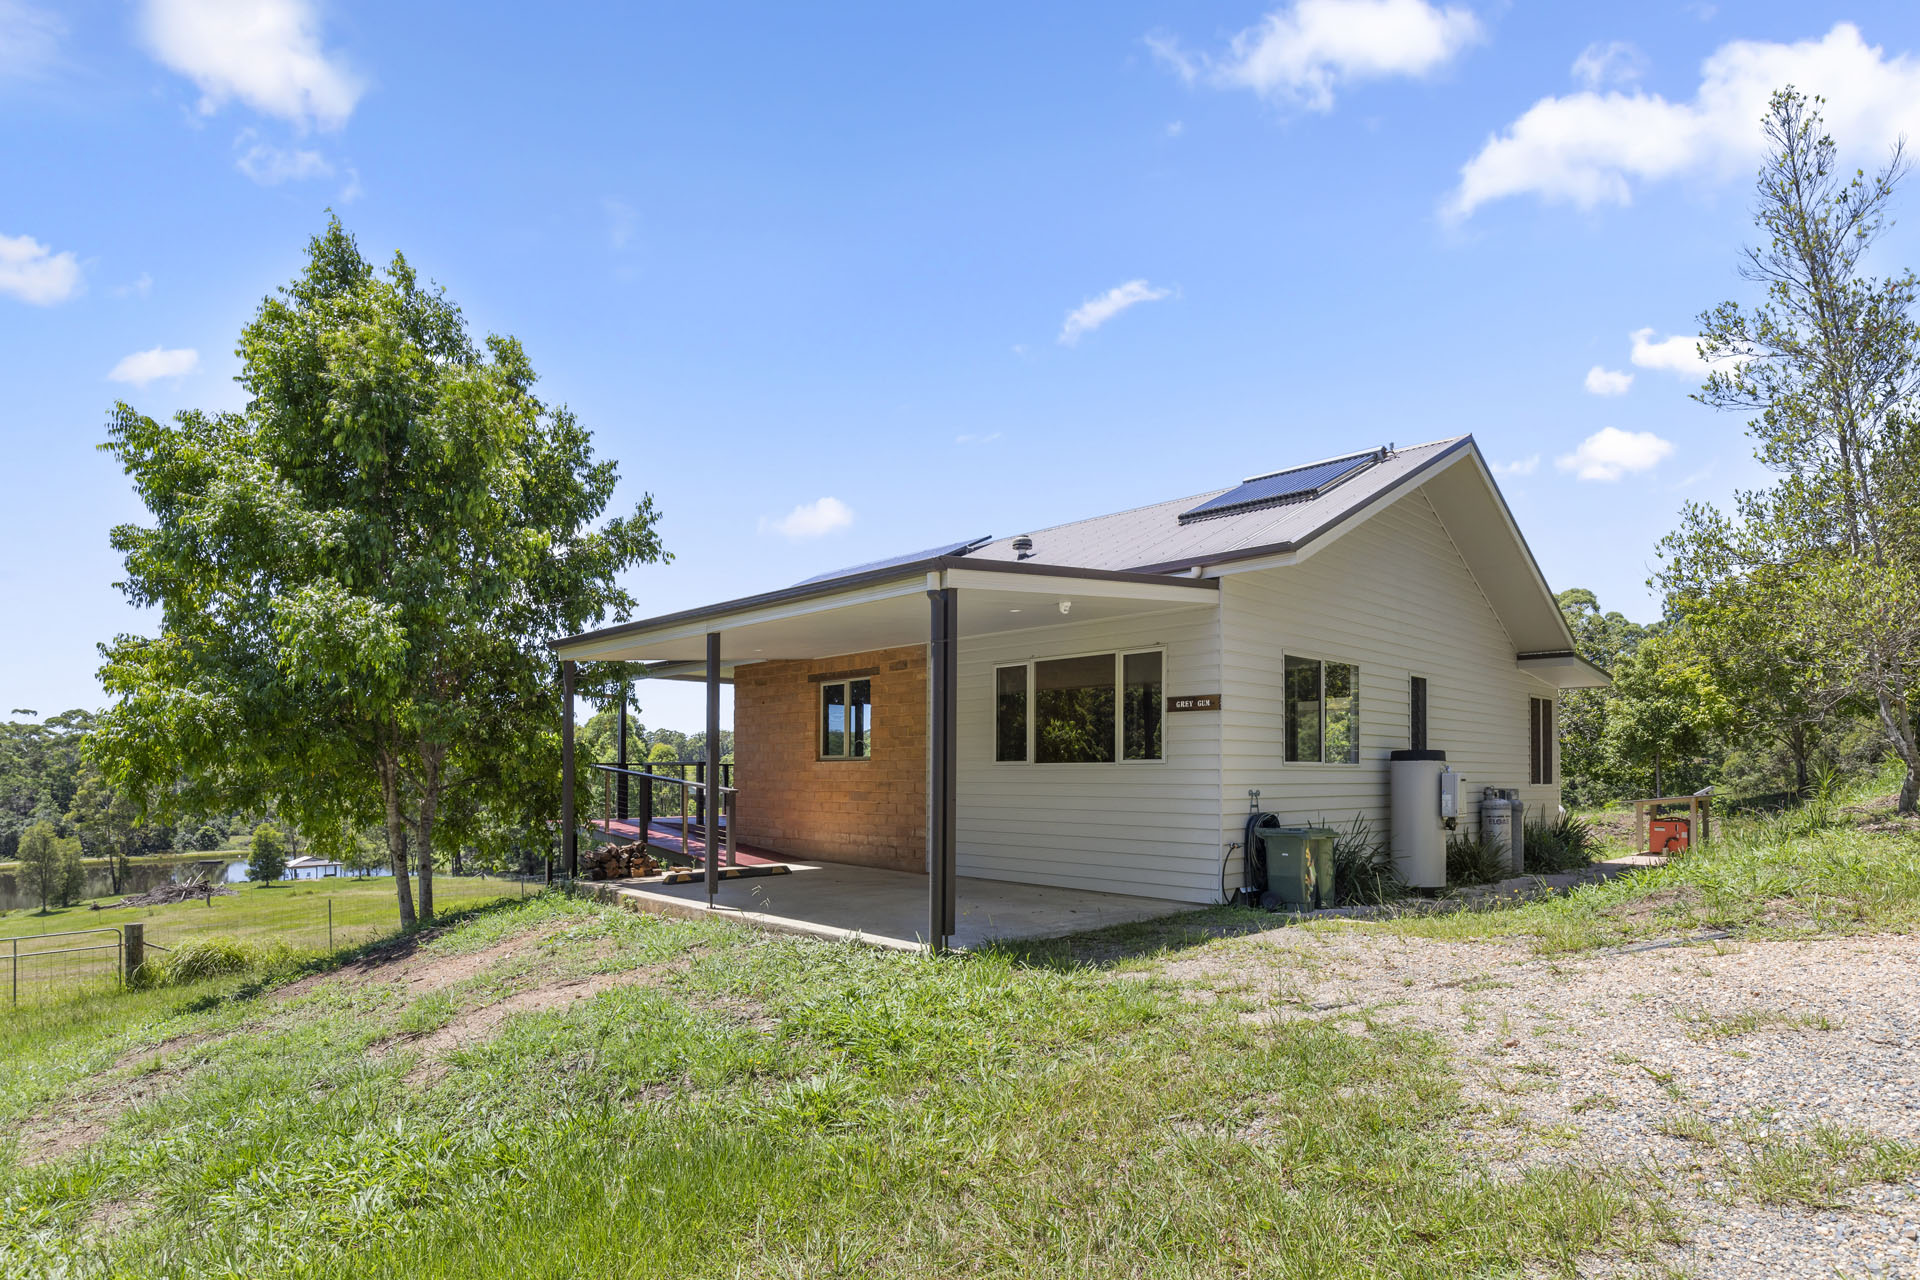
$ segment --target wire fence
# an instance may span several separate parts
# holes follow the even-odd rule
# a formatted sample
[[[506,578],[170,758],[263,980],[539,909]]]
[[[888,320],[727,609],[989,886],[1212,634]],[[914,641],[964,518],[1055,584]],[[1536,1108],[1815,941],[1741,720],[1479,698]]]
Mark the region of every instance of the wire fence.
[[[231,898],[218,897],[161,910],[141,921],[139,946],[146,959],[159,961],[185,945],[214,938],[321,954],[362,946],[398,933],[390,900],[329,894],[317,900],[290,898],[271,912],[233,910]],[[126,981],[131,943],[126,929],[119,925],[0,938],[0,1000],[18,1007],[119,988]],[[457,896],[449,893],[440,903],[443,909],[538,894],[547,887],[544,875],[459,877]]]

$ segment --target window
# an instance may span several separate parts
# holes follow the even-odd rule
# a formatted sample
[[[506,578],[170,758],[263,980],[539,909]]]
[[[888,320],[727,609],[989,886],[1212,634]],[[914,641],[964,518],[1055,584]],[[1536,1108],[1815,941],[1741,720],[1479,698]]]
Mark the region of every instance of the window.
[[[1305,762],[1351,764],[1359,761],[1358,670],[1353,664],[1287,656],[1284,660],[1285,758],[1290,763]]]
[[[1034,760],[1039,763],[1103,763],[1115,760],[1114,730],[1116,699],[1114,654],[1047,660],[1034,662],[1035,716]]]
[[[1027,666],[997,667],[995,671],[996,703],[995,721],[996,729],[995,761],[1000,762],[1025,762],[1027,757]]]
[[[864,759],[870,756],[872,722],[871,679],[855,679],[821,684],[821,730],[819,754],[822,759]]]
[[[1427,678],[1419,676],[1411,676],[1409,684],[1409,747],[1414,750],[1428,750],[1428,723]]]
[[[994,669],[996,762],[1071,763],[1112,763],[1118,760],[1151,761],[1163,759],[1164,657],[1158,650],[1049,659]]]
[[[1554,781],[1554,761],[1556,745],[1555,719],[1555,705],[1552,699],[1530,698],[1530,780],[1534,785],[1551,785]]]
[[[1123,728],[1124,758],[1131,760],[1158,760],[1162,756],[1161,733],[1163,712],[1162,683],[1163,656],[1158,650],[1123,655]]]

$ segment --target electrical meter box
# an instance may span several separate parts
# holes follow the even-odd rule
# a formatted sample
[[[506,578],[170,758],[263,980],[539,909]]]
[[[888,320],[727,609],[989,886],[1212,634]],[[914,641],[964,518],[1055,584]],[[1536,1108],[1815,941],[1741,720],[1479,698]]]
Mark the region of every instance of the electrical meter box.
[[[1466,782],[1463,774],[1449,767],[1443,770],[1439,776],[1440,790],[1439,800],[1440,808],[1439,812],[1442,819],[1458,819],[1461,815],[1461,795],[1466,789]]]

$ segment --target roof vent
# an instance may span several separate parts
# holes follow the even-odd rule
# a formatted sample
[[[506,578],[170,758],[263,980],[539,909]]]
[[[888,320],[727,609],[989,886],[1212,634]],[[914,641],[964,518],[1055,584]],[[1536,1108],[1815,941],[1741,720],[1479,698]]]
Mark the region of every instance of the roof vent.
[[[1263,508],[1312,500],[1385,459],[1390,451],[1390,446],[1248,478],[1238,486],[1180,514],[1179,521],[1184,524],[1199,520],[1242,513]]]
[[[1016,559],[1023,560],[1032,557],[1034,545],[1033,540],[1030,535],[1019,535],[1012,540],[1011,547],[1016,553]]]

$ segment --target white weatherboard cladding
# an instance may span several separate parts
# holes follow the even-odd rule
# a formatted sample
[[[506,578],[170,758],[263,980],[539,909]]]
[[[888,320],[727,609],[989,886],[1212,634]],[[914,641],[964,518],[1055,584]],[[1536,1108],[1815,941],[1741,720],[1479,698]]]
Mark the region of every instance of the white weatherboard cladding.
[[[958,656],[958,872],[970,876],[1205,903],[1219,900],[1219,712],[1188,712],[1165,716],[1163,761],[1102,764],[1019,764],[994,762],[994,667],[1086,653],[1157,648],[1164,649],[1164,694],[1220,693],[1217,611],[1210,592],[1205,603],[1114,620],[979,637],[962,636]]]
[[[1552,689],[1517,669],[1511,641],[1425,495],[1416,490],[1299,564],[1222,578],[1223,744],[1223,840],[1240,839],[1251,787],[1261,789],[1260,806],[1290,824],[1320,822],[1343,826],[1359,813],[1384,842],[1390,823],[1388,752],[1409,745],[1409,676],[1428,679],[1428,746],[1446,752],[1449,765],[1465,773],[1470,789],[1462,829],[1475,828],[1482,786],[1518,787],[1531,815],[1559,805],[1559,787],[1529,785],[1529,697],[1554,697]],[[1283,760],[1283,654],[1357,663],[1360,669],[1361,760],[1357,765],[1289,764]]]

